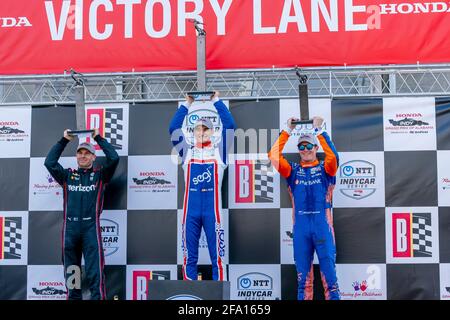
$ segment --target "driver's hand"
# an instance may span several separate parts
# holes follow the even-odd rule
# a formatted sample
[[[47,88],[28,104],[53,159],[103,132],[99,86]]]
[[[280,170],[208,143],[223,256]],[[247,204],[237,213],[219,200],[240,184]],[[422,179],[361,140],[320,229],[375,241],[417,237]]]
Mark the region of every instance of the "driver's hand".
[[[322,128],[322,127],[324,120],[323,118],[317,116],[313,118],[313,127],[318,129]]]
[[[69,134],[70,129],[66,129],[64,132],[63,137],[70,141],[72,141],[74,138],[74,136],[70,135]]]
[[[98,134],[99,136],[100,132],[98,128],[94,129],[94,132],[92,133],[92,137],[95,138]]]
[[[189,108],[194,101],[194,98],[188,95],[185,96],[187,105]]]
[[[299,119],[294,117],[292,117],[288,119],[287,123],[288,127],[292,130],[295,129],[296,125],[291,123],[293,122],[291,121],[299,121]]]
[[[215,91],[213,95],[211,96],[211,100],[215,100],[214,99],[219,97],[219,91]]]

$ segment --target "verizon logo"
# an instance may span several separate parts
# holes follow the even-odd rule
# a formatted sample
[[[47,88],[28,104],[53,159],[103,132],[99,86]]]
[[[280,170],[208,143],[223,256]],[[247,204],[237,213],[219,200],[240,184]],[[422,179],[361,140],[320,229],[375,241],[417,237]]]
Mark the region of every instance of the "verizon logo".
[[[27,17],[0,17],[0,27],[2,28],[21,27],[31,27],[32,25],[29,21]]]
[[[89,192],[97,190],[95,185],[85,186],[77,185],[79,186],[72,185],[68,185],[68,189],[69,191],[80,192]]]

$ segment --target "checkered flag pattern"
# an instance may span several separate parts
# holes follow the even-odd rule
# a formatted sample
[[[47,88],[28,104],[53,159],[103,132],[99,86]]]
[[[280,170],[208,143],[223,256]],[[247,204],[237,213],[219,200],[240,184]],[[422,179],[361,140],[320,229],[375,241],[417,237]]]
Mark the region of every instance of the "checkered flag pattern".
[[[413,223],[412,227],[413,239],[413,245],[414,255],[423,257],[426,256],[431,256],[432,240],[431,215],[430,213],[413,213]]]
[[[123,129],[123,109],[105,109],[105,138],[115,147],[119,149],[123,146],[123,134],[120,133]]]
[[[22,248],[21,219],[20,217],[10,217],[5,219],[4,242],[4,251],[6,259],[20,259],[21,255]]]
[[[450,288],[450,97],[353,98],[309,99],[309,114],[322,116],[339,156],[340,166],[352,168],[348,173],[338,169],[333,197],[333,220],[336,243],[336,266],[338,281],[343,299],[450,299],[446,288]],[[103,214],[100,218],[104,233],[106,288],[108,299],[145,298],[147,280],[153,275],[159,279],[182,279],[182,225],[185,184],[184,172],[173,149],[168,132],[169,124],[179,105],[179,101],[132,104],[120,103],[87,105],[86,114],[91,110],[90,124],[104,124],[105,136],[118,150],[120,161],[114,176],[106,188]],[[223,178],[222,197],[223,257],[233,300],[254,297],[288,300],[296,299],[297,282],[292,243],[292,203],[285,180],[267,161],[267,153],[287,124],[287,119],[300,116],[298,99],[260,99],[256,101],[231,100],[227,102],[238,128],[228,167]],[[61,262],[61,234],[63,223],[63,189],[49,177],[43,162],[49,150],[61,137],[65,129],[76,127],[75,107],[61,106],[0,106],[0,123],[7,123],[18,133],[0,134],[0,231],[0,299],[55,299],[32,291],[45,292],[46,283],[55,284],[55,289],[65,291],[65,287],[56,285],[64,281]],[[299,162],[299,154],[296,144],[301,130],[299,126],[291,135],[282,152],[288,162]],[[211,279],[211,265],[206,241],[200,240],[199,270],[204,280]],[[60,162],[64,168],[76,167],[76,142],[67,145]],[[324,298],[319,267],[315,259],[314,299]],[[149,177],[161,180],[165,184],[137,185],[132,178],[141,180]],[[415,126],[391,125],[406,118],[429,123]],[[240,284],[246,279],[265,286],[246,288]],[[105,164],[105,157],[99,152],[96,166]],[[354,283],[366,283],[371,285],[355,291]],[[246,165],[236,165],[243,159],[250,159]],[[87,281],[83,279],[84,293],[88,293]],[[239,132],[245,132],[244,143],[239,139]],[[210,116],[217,116],[213,105]],[[325,154],[319,148],[319,160]],[[362,191],[367,197],[355,197]]]
[[[274,192],[273,171],[273,167],[267,165],[258,161],[254,164],[255,176],[255,198],[256,202],[273,202]]]

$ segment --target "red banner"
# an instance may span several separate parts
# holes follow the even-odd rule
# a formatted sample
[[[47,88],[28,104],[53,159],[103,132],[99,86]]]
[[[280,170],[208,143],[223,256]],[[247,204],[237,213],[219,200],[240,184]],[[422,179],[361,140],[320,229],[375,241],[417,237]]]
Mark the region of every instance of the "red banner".
[[[81,72],[192,70],[196,69],[196,40],[192,19],[203,21],[207,36],[207,69],[270,68],[274,67],[388,64],[442,63],[450,61],[450,39],[447,35],[450,17],[450,2],[440,1],[387,0],[144,0],[0,0],[0,74],[49,73],[61,73],[71,68]]]

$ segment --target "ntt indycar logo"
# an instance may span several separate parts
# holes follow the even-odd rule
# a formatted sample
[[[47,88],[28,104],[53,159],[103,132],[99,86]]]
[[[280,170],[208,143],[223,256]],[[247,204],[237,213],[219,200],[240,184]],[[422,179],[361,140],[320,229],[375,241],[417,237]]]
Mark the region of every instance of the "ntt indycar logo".
[[[214,126],[215,125],[219,125],[218,120],[218,116],[203,116],[201,117],[197,114],[190,114],[188,118],[188,125],[192,126],[195,125],[196,121],[200,120],[201,119],[210,119]]]
[[[96,190],[96,186],[95,185],[85,186],[77,185],[79,186],[69,185],[68,188],[69,191],[76,192],[91,192]]]
[[[107,219],[101,219],[100,224],[101,222],[101,232],[102,236],[103,248],[105,256],[111,256],[119,250],[119,237],[120,239],[119,224],[113,220]]]
[[[242,297],[246,300],[263,300],[268,298],[272,298],[273,294],[273,281],[272,277],[262,273],[254,272],[256,273],[248,273],[241,276],[237,279],[238,291],[238,297]]]
[[[339,184],[341,193],[347,197],[358,200],[366,198],[375,193],[376,189],[375,187],[376,183],[376,168],[374,164],[364,160],[354,160],[342,164],[340,168],[340,179]]]
[[[199,109],[189,114],[187,118],[187,122],[186,125],[189,126],[194,126],[196,122],[197,121],[201,119],[208,119],[212,122],[215,127],[219,127],[221,125],[220,120],[220,119],[217,112],[210,109]]]

